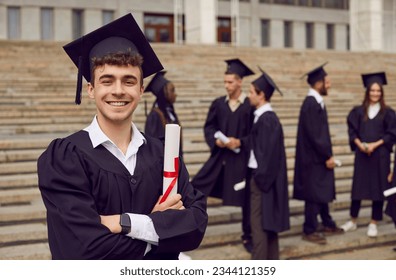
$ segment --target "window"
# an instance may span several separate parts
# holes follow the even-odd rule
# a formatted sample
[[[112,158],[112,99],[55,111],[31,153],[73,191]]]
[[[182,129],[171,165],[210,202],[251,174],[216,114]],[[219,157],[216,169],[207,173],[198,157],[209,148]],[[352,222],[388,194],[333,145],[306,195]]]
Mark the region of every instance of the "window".
[[[298,5],[301,6],[309,6],[309,0],[298,0]]]
[[[72,31],[73,39],[76,39],[82,37],[84,32],[83,27],[83,21],[84,11],[82,10],[73,10],[72,13]]]
[[[334,24],[327,24],[327,49],[334,49],[335,45],[334,35]]]
[[[231,43],[231,19],[229,18],[220,18],[219,16],[218,20],[217,29],[218,38],[218,42],[227,43]]]
[[[261,23],[261,45],[265,47],[271,46],[270,45],[270,21],[268,20],[262,20]]]
[[[44,40],[52,40],[54,39],[54,35],[53,24],[54,26],[53,17],[53,9],[51,8],[41,8],[41,17],[40,21],[41,29],[41,39]]]
[[[285,21],[284,24],[284,46],[288,48],[288,47],[292,47],[292,41],[293,37],[292,36],[292,22],[290,21]]]
[[[294,0],[273,0],[273,3],[276,4],[281,4],[290,5],[294,5]]]
[[[114,19],[114,11],[109,10],[105,10],[103,11],[102,12],[102,24],[104,25],[109,23],[113,21]]]
[[[21,32],[20,27],[21,29],[20,16],[20,8],[18,7],[8,7],[7,10],[7,27],[8,25],[7,33],[8,39],[20,39],[21,37]]]
[[[322,7],[322,0],[311,0],[312,2],[312,7]]]
[[[145,14],[144,17],[144,32],[149,42],[174,42],[173,25],[173,16],[169,15]]]
[[[305,24],[306,34],[306,48],[314,48],[314,24],[312,23],[307,23]]]
[[[324,2],[324,6],[325,8],[340,9],[348,9],[348,1],[346,0],[323,0]]]

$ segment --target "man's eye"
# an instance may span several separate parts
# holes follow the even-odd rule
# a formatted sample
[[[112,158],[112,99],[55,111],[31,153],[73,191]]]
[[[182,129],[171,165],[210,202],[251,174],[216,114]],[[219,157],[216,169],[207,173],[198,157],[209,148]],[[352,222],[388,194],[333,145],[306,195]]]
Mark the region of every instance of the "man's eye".
[[[136,83],[132,80],[127,80],[125,83],[126,85],[131,86],[135,84]]]

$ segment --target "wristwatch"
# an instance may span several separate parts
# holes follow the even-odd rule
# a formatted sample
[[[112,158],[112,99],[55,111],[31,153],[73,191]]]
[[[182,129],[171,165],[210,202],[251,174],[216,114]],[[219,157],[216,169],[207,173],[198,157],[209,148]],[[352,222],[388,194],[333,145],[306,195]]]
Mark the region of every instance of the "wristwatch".
[[[124,213],[125,214],[121,214],[120,217],[121,234],[126,234],[130,233],[131,229],[131,223],[130,218],[128,214]]]

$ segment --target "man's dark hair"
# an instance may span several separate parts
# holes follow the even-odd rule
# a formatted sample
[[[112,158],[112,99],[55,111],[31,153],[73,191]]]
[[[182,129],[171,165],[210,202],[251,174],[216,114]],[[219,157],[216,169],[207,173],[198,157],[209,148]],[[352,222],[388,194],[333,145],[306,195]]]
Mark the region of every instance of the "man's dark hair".
[[[242,79],[242,77],[234,72],[233,72],[229,70],[228,69],[225,73],[225,75],[235,75],[236,78],[241,79]]]
[[[91,84],[94,85],[94,80],[95,78],[94,73],[96,68],[99,67],[103,66],[106,64],[116,66],[127,66],[129,65],[134,66],[139,68],[141,76],[140,80],[140,84],[143,85],[143,72],[142,70],[143,58],[140,54],[135,52],[131,53],[120,52],[118,53],[113,53],[105,55],[99,58],[94,57],[92,60]]]

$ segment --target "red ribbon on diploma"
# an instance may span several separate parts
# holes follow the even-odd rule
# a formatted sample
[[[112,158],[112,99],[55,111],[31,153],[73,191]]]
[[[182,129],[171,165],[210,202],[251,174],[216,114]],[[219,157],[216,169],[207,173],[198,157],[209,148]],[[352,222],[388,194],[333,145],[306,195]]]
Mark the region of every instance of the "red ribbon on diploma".
[[[175,171],[170,171],[172,172],[166,171],[163,172],[163,176],[166,178],[173,178],[173,179],[167,189],[160,201],[160,204],[166,200],[176,183],[178,178],[179,166],[179,158],[178,157],[174,158],[174,163]]]

